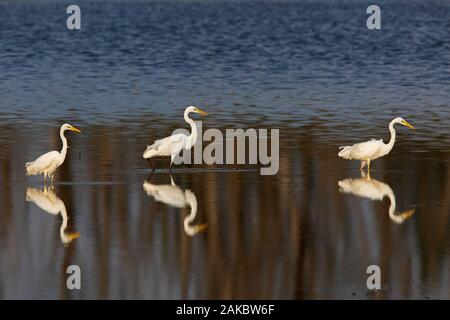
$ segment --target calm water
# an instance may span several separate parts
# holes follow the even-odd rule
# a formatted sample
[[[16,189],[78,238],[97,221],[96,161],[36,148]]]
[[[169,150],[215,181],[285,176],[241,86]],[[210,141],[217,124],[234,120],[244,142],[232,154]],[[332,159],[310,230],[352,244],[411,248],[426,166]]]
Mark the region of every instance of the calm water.
[[[359,299],[450,298],[450,111],[450,3],[446,1],[378,1],[382,9],[382,31],[368,31],[365,26],[367,1],[160,1],[78,1],[82,11],[82,30],[70,33],[65,26],[66,1],[1,1],[0,12],[0,298],[54,298],[221,299],[244,298],[290,299]],[[183,108],[192,103],[210,112],[203,124],[205,128],[280,128],[280,170],[276,176],[260,176],[255,167],[223,166],[178,166],[171,176],[163,169],[150,176],[148,165],[141,157],[146,145],[186,125],[182,118]],[[371,182],[360,177],[359,164],[337,158],[337,146],[373,138],[388,139],[387,123],[397,115],[405,118],[418,128],[415,132],[398,127],[398,140],[390,155],[373,163]],[[45,190],[40,178],[25,178],[24,164],[46,151],[60,148],[58,129],[63,122],[69,122],[83,130],[81,135],[68,134],[70,147],[66,163],[59,169],[55,190]],[[382,269],[382,290],[375,293],[366,290],[366,268],[375,263]],[[66,267],[75,263],[82,269],[82,291],[66,290]],[[178,195],[178,203],[169,203],[169,195]],[[159,168],[167,168],[168,160],[157,161]]]

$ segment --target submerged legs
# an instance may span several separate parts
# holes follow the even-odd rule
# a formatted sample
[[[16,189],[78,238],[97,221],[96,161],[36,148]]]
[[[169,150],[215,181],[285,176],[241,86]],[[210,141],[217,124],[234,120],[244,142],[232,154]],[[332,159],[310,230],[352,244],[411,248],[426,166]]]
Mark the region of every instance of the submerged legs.
[[[176,156],[176,154],[173,154],[171,157],[170,167],[169,168],[169,172],[173,172],[171,171],[173,163],[173,162]]]
[[[364,160],[362,161],[361,162],[360,170],[362,171],[366,165],[367,163],[368,162]]]
[[[153,162],[153,158],[147,158],[147,160],[152,170],[152,172],[156,170]],[[175,159],[176,155],[172,155],[171,158],[170,166],[169,168],[169,172],[171,172],[172,167],[174,159]]]
[[[155,168],[153,162],[151,158],[148,158],[147,160],[150,165],[152,169],[152,174],[155,170]]]
[[[367,159],[369,160],[365,160],[361,161],[361,164],[360,169],[362,177],[366,178],[370,180],[370,167],[371,159]],[[367,176],[366,173],[364,172],[364,168],[367,164]]]
[[[147,177],[147,181],[149,181],[150,182],[154,173],[154,169],[153,169],[150,174],[148,178]]]

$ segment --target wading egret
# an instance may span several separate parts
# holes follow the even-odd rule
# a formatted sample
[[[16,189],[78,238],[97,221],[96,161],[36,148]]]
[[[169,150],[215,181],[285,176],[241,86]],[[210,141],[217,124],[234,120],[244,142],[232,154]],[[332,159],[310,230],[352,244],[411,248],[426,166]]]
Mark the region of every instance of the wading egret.
[[[64,244],[68,244],[79,237],[81,233],[75,232],[68,233],[64,231],[67,229],[68,217],[65,205],[63,201],[51,190],[44,188],[44,190],[40,190],[33,188],[28,188],[26,195],[26,200],[34,203],[41,209],[45,211],[50,214],[55,215],[61,214],[62,218],[62,222],[60,228],[60,236],[61,240]]]
[[[338,154],[339,157],[350,160],[361,160],[361,165],[360,169],[362,170],[367,163],[369,173],[370,169],[370,164],[372,160],[379,158],[388,154],[392,149],[394,145],[396,137],[396,132],[393,126],[397,123],[401,124],[410,128],[415,129],[414,127],[402,118],[399,117],[392,120],[389,125],[391,136],[389,143],[385,144],[382,139],[378,140],[373,139],[366,142],[358,143],[351,146],[344,146],[338,147],[342,149]]]
[[[190,207],[190,214],[186,216],[183,223],[186,234],[190,236],[193,236],[203,231],[207,228],[207,224],[190,225],[195,220],[198,207],[197,199],[194,193],[189,190],[183,190],[174,183],[174,182],[171,176],[171,184],[159,185],[152,184],[148,181],[144,181],[143,188],[148,195],[153,197],[156,201],[164,203],[172,207],[179,208],[184,208],[188,206]]]
[[[402,212],[396,212],[396,200],[395,195],[393,191],[388,184],[378,181],[374,179],[366,178],[353,179],[349,178],[350,179],[345,179],[338,182],[340,189],[339,191],[342,192],[356,195],[357,196],[373,200],[377,200],[381,201],[386,195],[390,200],[390,205],[388,210],[390,219],[396,223],[400,224],[413,215],[416,209],[407,210]]]
[[[64,134],[67,130],[79,133],[81,133],[81,131],[69,124],[63,124],[60,129],[60,137],[62,141],[63,146],[60,152],[56,151],[52,151],[45,154],[41,156],[34,161],[26,163],[26,176],[44,174],[44,181],[46,181],[47,177],[51,177],[51,181],[53,182],[54,174],[56,169],[64,162],[67,152],[68,146],[67,139]]]
[[[174,158],[180,153],[183,148],[189,151],[196,142],[197,138],[197,128],[194,120],[188,117],[190,113],[197,113],[203,115],[207,115],[208,113],[194,106],[190,106],[185,109],[184,115],[184,119],[191,127],[191,134],[188,136],[182,133],[176,134],[170,136],[160,140],[156,140],[152,145],[148,146],[143,155],[144,158],[149,160],[153,157],[162,156],[170,156],[171,158],[170,167],[171,169]],[[153,164],[152,167],[154,169]]]

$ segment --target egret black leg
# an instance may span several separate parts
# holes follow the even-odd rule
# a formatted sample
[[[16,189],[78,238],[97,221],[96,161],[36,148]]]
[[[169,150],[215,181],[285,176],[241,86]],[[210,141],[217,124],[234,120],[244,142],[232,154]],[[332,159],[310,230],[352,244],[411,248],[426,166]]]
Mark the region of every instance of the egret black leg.
[[[154,173],[154,169],[153,169],[150,174],[148,178],[147,177],[147,181],[149,181],[150,182]]]
[[[153,162],[151,158],[148,158],[147,160],[150,165],[152,169],[152,174],[155,170],[155,168]]]

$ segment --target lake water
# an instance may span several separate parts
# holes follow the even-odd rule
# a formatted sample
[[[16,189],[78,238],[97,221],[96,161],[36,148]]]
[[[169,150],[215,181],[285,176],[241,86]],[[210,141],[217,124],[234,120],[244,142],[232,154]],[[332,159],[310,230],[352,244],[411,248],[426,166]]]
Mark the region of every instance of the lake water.
[[[0,298],[116,299],[450,299],[450,37],[450,3],[446,1],[378,1],[382,11],[382,30],[369,31],[366,27],[368,1],[78,1],[82,14],[82,28],[78,31],[66,30],[66,1],[0,1]],[[141,155],[147,145],[179,128],[188,128],[182,117],[185,106],[194,104],[211,113],[202,119],[204,128],[280,128],[280,169],[276,176],[261,176],[256,166],[183,165],[174,167],[171,184],[167,159],[155,162],[158,169],[153,175]],[[418,129],[414,131],[398,125],[396,146],[389,155],[372,163],[372,181],[360,177],[359,164],[337,158],[338,146],[376,138],[389,139],[388,121],[401,115]],[[60,148],[59,126],[66,121],[82,129],[82,135],[68,134],[70,148],[65,163],[59,168],[54,190],[46,190],[40,177],[25,177],[24,164],[45,152]],[[82,290],[66,289],[67,266],[78,265],[82,271]],[[381,267],[382,289],[373,293],[366,286],[368,265]],[[185,203],[174,206],[164,201],[168,194],[180,194]],[[381,201],[357,195],[362,189],[375,192]]]

